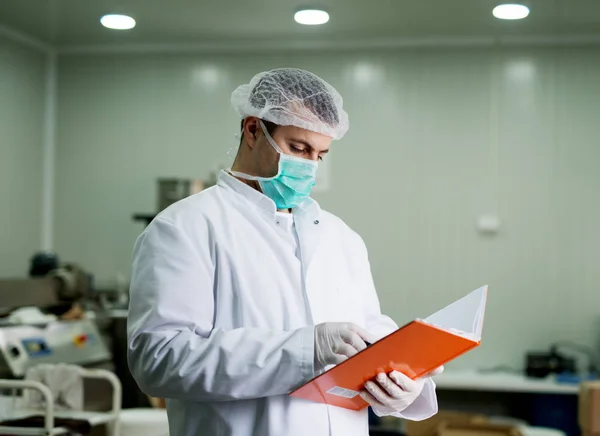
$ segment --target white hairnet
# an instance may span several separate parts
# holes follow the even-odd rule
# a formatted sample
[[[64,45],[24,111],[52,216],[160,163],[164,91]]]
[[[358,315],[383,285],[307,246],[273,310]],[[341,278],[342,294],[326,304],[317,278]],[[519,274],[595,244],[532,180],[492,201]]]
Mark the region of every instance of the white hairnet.
[[[253,77],[249,84],[241,85],[232,93],[231,100],[233,106],[243,119],[249,116],[253,116],[283,126],[294,126],[326,135],[336,139],[342,139],[349,127],[348,115],[343,109],[343,100],[340,94],[329,84],[317,76],[307,71],[289,68],[283,68],[260,73]]]

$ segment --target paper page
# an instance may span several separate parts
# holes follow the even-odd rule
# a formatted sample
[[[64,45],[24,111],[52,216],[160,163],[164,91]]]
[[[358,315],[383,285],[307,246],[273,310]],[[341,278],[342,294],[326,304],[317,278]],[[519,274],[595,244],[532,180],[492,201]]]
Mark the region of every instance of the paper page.
[[[451,332],[468,338],[477,341],[481,340],[484,316],[487,299],[487,292],[488,286],[486,285],[474,291],[462,298],[454,302],[423,320],[427,323]]]

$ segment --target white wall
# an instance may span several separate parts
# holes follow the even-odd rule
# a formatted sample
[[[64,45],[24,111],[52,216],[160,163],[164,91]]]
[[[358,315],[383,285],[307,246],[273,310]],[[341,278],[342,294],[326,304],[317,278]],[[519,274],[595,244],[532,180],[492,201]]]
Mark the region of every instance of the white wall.
[[[40,246],[42,175],[42,158],[45,70],[45,55],[39,51],[11,41],[0,35],[0,277],[19,277],[27,274],[30,257]]]
[[[323,206],[343,218],[366,239],[384,310],[400,322],[428,313],[486,282],[491,286],[483,347],[456,363],[463,366],[522,365],[524,349],[545,349],[553,340],[570,339],[592,345],[600,335],[600,269],[598,265],[600,206],[600,48],[572,48],[412,50],[359,52],[226,55],[126,55],[64,56],[60,58],[56,246],[63,258],[76,259],[103,279],[113,279],[117,271],[129,274],[132,244],[144,225],[131,221],[131,213],[155,210],[155,179],[162,176],[205,177],[217,165],[230,162],[226,152],[234,146],[239,121],[229,106],[230,91],[260,70],[282,66],[303,67],[325,77],[343,93],[351,120],[350,134],[332,150],[332,189],[316,196]],[[503,223],[496,237],[484,237],[475,231],[475,220],[480,213],[497,213]]]

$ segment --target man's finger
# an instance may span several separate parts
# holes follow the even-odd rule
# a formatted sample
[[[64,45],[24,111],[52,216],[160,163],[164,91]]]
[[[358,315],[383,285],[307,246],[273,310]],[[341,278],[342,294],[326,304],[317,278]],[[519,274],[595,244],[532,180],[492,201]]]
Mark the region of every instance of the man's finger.
[[[427,377],[431,377],[436,376],[444,372],[444,366],[440,366],[432,371],[428,374],[427,373]]]
[[[377,408],[386,407],[382,404],[366,390],[362,390],[359,394],[363,400],[373,407],[379,407]]]
[[[418,378],[428,378],[436,376],[441,374],[444,370],[444,366],[441,366],[424,375]]]
[[[370,344],[377,342],[377,338],[372,334],[359,326],[355,324],[350,324],[350,330],[354,331],[356,333],[360,336],[362,340]]]
[[[401,398],[404,392],[400,386],[391,379],[388,375],[384,373],[380,373],[376,378],[377,383],[393,398]]]
[[[358,333],[349,330],[347,333],[342,336],[342,340],[351,346],[358,352],[359,352],[367,348],[366,344],[363,340]]]
[[[347,360],[348,358],[349,357],[339,354],[335,354],[331,357],[335,360],[332,362],[331,362],[332,364],[337,365]]]
[[[335,349],[333,349],[334,354],[339,355],[345,356],[345,357],[349,358],[353,356],[358,352],[354,347],[349,344],[345,343],[341,343],[337,345],[336,344]]]
[[[392,371],[389,375],[392,380],[404,391],[411,391],[415,390],[418,383],[399,371]]]
[[[371,381],[365,383],[365,387],[370,394],[378,401],[382,404],[386,406],[391,404],[395,399],[388,394],[378,385]]]

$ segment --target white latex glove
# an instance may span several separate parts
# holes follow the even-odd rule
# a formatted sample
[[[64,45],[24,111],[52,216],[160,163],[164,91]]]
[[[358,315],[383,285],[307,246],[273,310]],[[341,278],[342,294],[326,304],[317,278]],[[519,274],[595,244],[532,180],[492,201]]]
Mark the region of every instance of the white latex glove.
[[[360,396],[380,415],[388,415],[404,411],[418,398],[423,389],[426,379],[432,376],[437,375],[443,372],[443,366],[429,374],[414,381],[399,371],[393,371],[388,375],[381,373],[376,377],[376,383],[372,381],[365,382],[365,387],[366,391],[361,391]]]
[[[334,364],[338,364],[353,356],[367,347],[366,341],[371,344],[376,342],[376,338],[372,335],[360,327],[352,323],[324,323],[315,326],[315,364],[321,369],[328,365]]]

